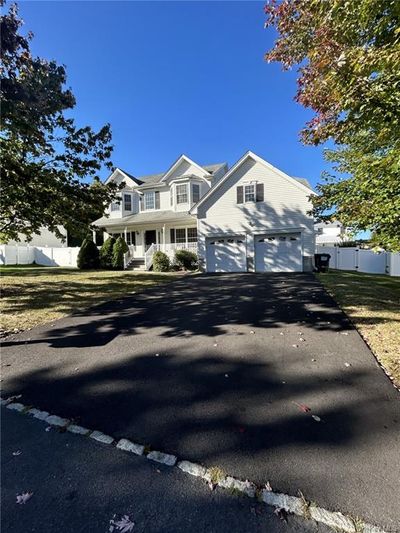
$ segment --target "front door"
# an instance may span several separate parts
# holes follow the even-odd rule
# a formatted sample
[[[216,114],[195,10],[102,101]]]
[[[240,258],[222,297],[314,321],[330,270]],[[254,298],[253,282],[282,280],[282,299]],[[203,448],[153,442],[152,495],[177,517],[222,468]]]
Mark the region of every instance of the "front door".
[[[145,233],[145,251],[147,251],[149,249],[152,244],[156,244],[156,230],[146,230]]]

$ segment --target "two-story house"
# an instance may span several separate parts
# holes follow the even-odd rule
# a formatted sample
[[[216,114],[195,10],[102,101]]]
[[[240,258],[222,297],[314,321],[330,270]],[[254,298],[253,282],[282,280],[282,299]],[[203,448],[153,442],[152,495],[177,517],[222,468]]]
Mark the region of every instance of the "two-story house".
[[[250,151],[246,153],[229,170],[226,163],[201,166],[183,154],[165,173],[136,177],[118,168],[107,179],[125,183],[119,199],[110,206],[105,216],[94,222],[97,227],[103,228],[106,235],[123,235],[130,248],[126,260],[132,264],[147,269],[151,268],[153,252],[160,249],[173,258],[176,249],[189,249],[198,253],[200,268],[209,272],[275,271],[300,271],[312,269],[315,244],[314,229],[314,220],[308,213],[311,207],[310,196],[313,192],[307,180],[290,177]]]

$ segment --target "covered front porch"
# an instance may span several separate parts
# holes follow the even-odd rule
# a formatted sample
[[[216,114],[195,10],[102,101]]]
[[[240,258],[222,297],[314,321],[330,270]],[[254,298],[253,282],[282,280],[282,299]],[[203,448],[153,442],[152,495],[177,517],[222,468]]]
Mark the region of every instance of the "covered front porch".
[[[114,227],[106,228],[104,232],[104,239],[111,235],[115,238],[122,236],[128,245],[129,250],[125,256],[125,266],[127,267],[134,262],[137,265],[143,265],[147,271],[151,268],[153,254],[157,251],[162,251],[168,255],[171,261],[173,261],[176,250],[185,249],[197,253],[197,225],[195,220],[193,224],[188,224],[166,223],[161,225],[157,224],[148,224],[145,226],[133,225],[129,225],[122,227]]]

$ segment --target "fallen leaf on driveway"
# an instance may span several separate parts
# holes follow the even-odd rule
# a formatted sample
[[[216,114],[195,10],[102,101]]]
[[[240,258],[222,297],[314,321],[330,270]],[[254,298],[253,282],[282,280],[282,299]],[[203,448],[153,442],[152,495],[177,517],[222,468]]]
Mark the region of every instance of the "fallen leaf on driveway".
[[[118,531],[122,533],[128,533],[132,531],[133,531],[134,525],[135,525],[133,521],[131,521],[128,515],[124,515],[121,519],[122,520],[117,520],[111,519],[110,522],[109,532],[111,533],[114,531]]]
[[[51,431],[51,426],[47,426],[45,429],[46,433],[47,432]]]
[[[285,509],[283,508],[277,508],[276,510],[275,508],[274,514],[276,514],[279,518],[287,523],[287,513]]]
[[[351,365],[352,364],[345,362],[347,363],[344,363],[346,367],[350,367]]]
[[[318,422],[322,421],[321,420],[321,418],[316,415],[311,415],[314,420]]]
[[[13,456],[18,456],[22,454],[21,450],[17,450],[13,452],[12,453]]]
[[[273,490],[271,485],[269,481],[265,484],[265,489],[270,492],[272,492],[272,490]]]
[[[21,494],[16,496],[16,503],[19,504],[24,504],[33,496],[33,492],[25,492]]]
[[[251,329],[250,334],[254,334],[256,333],[252,330]]]
[[[302,403],[298,403],[293,401],[294,404],[299,407],[299,409],[306,413],[311,411],[311,408],[307,406],[308,405]]]
[[[299,346],[296,344],[291,345],[295,348],[296,348]]]

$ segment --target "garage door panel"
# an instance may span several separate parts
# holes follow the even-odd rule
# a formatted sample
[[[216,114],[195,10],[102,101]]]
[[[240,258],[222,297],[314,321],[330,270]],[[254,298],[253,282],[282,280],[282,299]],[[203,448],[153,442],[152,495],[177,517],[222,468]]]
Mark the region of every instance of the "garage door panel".
[[[261,235],[255,237],[255,268],[257,272],[302,272],[302,267],[301,234],[275,234],[273,235]]]
[[[234,237],[223,237],[215,239],[209,239],[207,242],[207,272],[242,272],[247,270],[246,253],[246,248],[245,239],[241,237],[236,236]]]

